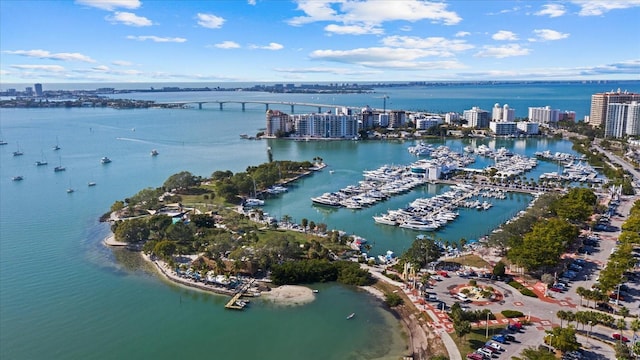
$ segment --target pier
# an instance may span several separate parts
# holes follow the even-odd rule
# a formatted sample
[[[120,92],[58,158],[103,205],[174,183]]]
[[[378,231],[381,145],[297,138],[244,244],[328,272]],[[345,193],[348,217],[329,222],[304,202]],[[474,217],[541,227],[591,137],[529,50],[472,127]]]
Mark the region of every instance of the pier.
[[[242,296],[245,296],[247,291],[251,286],[256,279],[252,279],[252,280],[248,282],[243,284],[243,285],[232,297],[226,304],[225,307],[226,309],[239,310],[243,310],[246,305],[246,303],[240,300]]]

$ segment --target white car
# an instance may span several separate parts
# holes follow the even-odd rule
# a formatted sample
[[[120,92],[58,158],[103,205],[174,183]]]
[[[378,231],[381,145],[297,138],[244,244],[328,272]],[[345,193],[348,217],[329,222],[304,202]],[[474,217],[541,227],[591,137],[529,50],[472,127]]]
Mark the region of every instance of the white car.
[[[504,349],[504,348],[500,346],[497,342],[488,341],[485,345],[489,347],[498,351],[503,351]]]
[[[489,357],[487,358],[492,358],[493,354],[493,353],[488,350],[489,349],[479,348],[476,352],[483,355],[484,356]]]

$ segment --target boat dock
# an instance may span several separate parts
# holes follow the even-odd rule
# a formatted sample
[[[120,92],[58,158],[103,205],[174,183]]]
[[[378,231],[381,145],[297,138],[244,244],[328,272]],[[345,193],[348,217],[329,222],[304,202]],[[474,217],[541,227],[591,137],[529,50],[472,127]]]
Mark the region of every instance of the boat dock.
[[[244,305],[241,305],[237,304],[243,294],[242,292],[237,292],[239,293],[235,294],[225,306],[226,309],[240,310],[244,310]]]
[[[226,303],[225,308],[235,310],[243,310],[246,305],[248,301],[246,302],[241,300],[241,297],[247,295],[246,291],[250,288],[254,281],[253,279],[242,286],[242,288],[235,293],[230,300]]]

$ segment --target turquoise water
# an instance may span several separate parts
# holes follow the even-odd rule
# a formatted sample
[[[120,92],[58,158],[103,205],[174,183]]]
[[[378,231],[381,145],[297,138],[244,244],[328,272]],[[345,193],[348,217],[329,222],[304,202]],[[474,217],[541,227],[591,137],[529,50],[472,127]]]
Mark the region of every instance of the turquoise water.
[[[275,159],[308,160],[320,155],[335,173],[324,171],[300,181],[289,193],[267,202],[266,211],[276,216],[289,215],[300,221],[302,217],[366,237],[374,246],[372,253],[381,253],[389,249],[400,252],[408,246],[417,233],[381,225],[372,222],[371,215],[404,206],[417,197],[431,196],[446,189],[439,186],[428,186],[360,211],[330,210],[313,206],[309,198],[359,181],[363,170],[386,164],[405,164],[414,160],[405,149],[413,142],[325,142],[251,141],[239,139],[239,133],[253,134],[264,127],[264,107],[257,106],[242,113],[237,106],[220,111],[217,107],[200,110],[26,109],[0,109],[0,132],[9,145],[0,146],[0,357],[10,359],[50,358],[55,359],[172,358],[205,355],[242,359],[257,358],[356,359],[397,358],[404,348],[397,321],[367,294],[337,285],[323,285],[316,301],[306,306],[282,308],[258,301],[243,313],[224,311],[224,298],[168,285],[148,270],[135,254],[105,248],[100,242],[108,233],[108,228],[96,220],[114,201],[128,197],[143,188],[159,186],[167,177],[184,169],[206,177],[216,170],[244,171],[246,167],[267,161],[267,147],[271,145]],[[527,205],[530,196],[513,194],[486,212],[461,210],[460,219],[435,235],[446,240],[480,237]],[[492,146],[505,146],[527,155],[539,150],[571,152],[568,141],[534,140],[482,140]],[[357,105],[371,95],[335,96],[325,99],[346,105]],[[554,164],[542,162],[530,176],[556,169]],[[345,315],[357,311],[357,321],[344,322]],[[44,153],[49,166],[34,166]],[[18,142],[25,156],[12,157]],[[467,142],[451,141],[446,144],[461,149]],[[68,170],[54,174],[53,168],[60,163]],[[114,161],[106,166],[99,163],[103,155]],[[273,99],[275,94],[249,94],[253,96]],[[10,180],[14,175],[24,175],[22,183]],[[165,100],[187,94],[162,94]],[[152,158],[148,153],[155,147],[161,155]],[[218,95],[233,98],[246,94],[227,93]],[[51,148],[57,140],[63,149],[55,152]],[[491,160],[479,159],[475,166],[481,167]],[[399,90],[392,101],[403,101]],[[96,187],[87,187],[88,180],[97,182]],[[70,186],[77,190],[70,195],[65,192]]]

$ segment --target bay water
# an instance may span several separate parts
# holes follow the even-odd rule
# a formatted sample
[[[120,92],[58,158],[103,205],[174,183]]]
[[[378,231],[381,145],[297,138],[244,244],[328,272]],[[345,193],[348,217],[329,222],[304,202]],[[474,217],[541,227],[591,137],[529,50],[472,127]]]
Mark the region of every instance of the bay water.
[[[298,142],[282,140],[242,140],[239,133],[254,134],[265,125],[264,105],[247,105],[246,112],[230,103],[222,111],[215,105],[205,105],[203,109],[150,109],[124,110],[88,108],[56,109],[0,109],[0,134],[9,144],[0,147],[0,357],[11,359],[61,359],[170,358],[196,356],[242,359],[361,359],[396,358],[406,348],[406,340],[401,336],[399,323],[375,299],[357,289],[333,284],[312,285],[320,290],[314,302],[303,306],[285,307],[257,300],[244,312],[224,311],[225,298],[175,286],[159,278],[135,253],[103,247],[102,240],[110,230],[96,219],[115,201],[133,195],[142,188],[160,186],[168,176],[184,170],[206,177],[216,170],[244,171],[246,167],[268,161],[267,148],[271,146],[275,160],[310,160],[319,155],[330,167],[292,185],[290,192],[268,200],[264,210],[277,217],[285,215],[326,223],[330,229],[339,229],[366,237],[373,246],[372,255],[392,250],[399,254],[409,246],[418,232],[375,224],[370,216],[404,206],[417,197],[427,197],[446,190],[446,186],[430,185],[359,211],[314,207],[309,198],[362,180],[362,171],[388,164],[407,164],[415,160],[406,150],[414,141],[364,141]],[[531,196],[512,194],[487,211],[463,210],[458,220],[433,235],[444,240],[473,239],[482,236],[527,206]],[[217,99],[301,101],[355,106],[374,105],[376,94],[332,95],[269,94],[239,92],[211,93],[157,93],[129,94],[125,97],[166,101]],[[541,150],[572,152],[570,142],[545,139],[478,139],[474,140],[431,140],[458,150],[468,144],[509,148],[518,153],[530,155]],[[546,90],[554,94],[539,105],[555,102],[563,109],[587,109],[593,87],[576,87]],[[383,89],[393,100],[393,108],[422,109],[422,90]],[[475,105],[476,98],[449,99],[441,105],[455,110]],[[535,178],[543,172],[558,170],[555,164],[542,162],[527,177]],[[480,158],[472,167],[485,167],[490,160]],[[346,314],[357,312],[357,321],[344,321]],[[105,155],[114,161],[103,166],[99,161]],[[48,160],[48,166],[35,166],[36,160]],[[58,164],[67,167],[65,172],[52,171]],[[471,93],[484,93],[484,89],[463,89]],[[24,181],[11,181],[15,175],[23,175]],[[159,151],[158,157],[150,157],[151,148]],[[18,147],[25,155],[11,156]],[[55,152],[51,147],[57,143],[63,148]],[[86,186],[92,180],[97,186]]]

